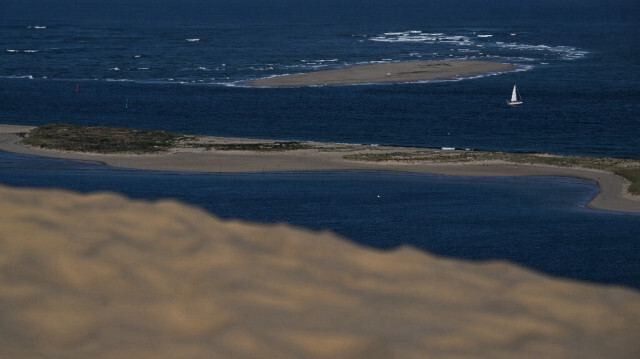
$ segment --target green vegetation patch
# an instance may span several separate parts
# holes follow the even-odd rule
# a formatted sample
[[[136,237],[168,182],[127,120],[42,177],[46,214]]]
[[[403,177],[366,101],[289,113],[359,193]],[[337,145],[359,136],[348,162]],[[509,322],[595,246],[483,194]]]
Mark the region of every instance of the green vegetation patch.
[[[213,149],[223,151],[259,151],[263,152],[274,151],[288,151],[293,150],[308,149],[313,147],[303,143],[295,141],[289,141],[285,142],[275,142],[253,143],[240,143],[218,144],[198,144],[197,147],[203,147],[209,150]]]
[[[423,64],[419,65],[419,68],[426,68],[444,66],[452,66],[452,64],[448,62],[433,62],[435,63],[431,63]]]
[[[181,147],[202,148],[206,150],[235,151],[286,151],[313,148],[310,145],[295,141],[264,142],[256,143],[226,143],[222,144],[201,142],[197,136],[191,136],[161,131],[140,130],[121,128],[93,127],[63,124],[48,124],[34,129],[24,136],[23,144],[43,148],[70,151],[100,153],[106,154],[129,153],[141,154],[163,152],[175,147]]]
[[[420,150],[409,152],[393,152],[371,153],[361,153],[343,156],[347,160],[380,162],[387,161],[418,162],[466,162],[496,160],[505,160],[509,154],[500,152],[487,152],[465,151],[431,150]]]
[[[178,134],[161,131],[155,131],[128,129],[122,128],[92,127],[64,124],[50,124],[35,128],[26,135],[23,144],[44,148],[69,151],[103,153],[107,154],[120,153],[134,153],[138,154],[163,152],[173,147],[182,137]]]
[[[613,169],[613,172],[622,177],[626,179],[631,183],[628,189],[628,192],[635,195],[640,195],[640,168],[624,168],[618,167]]]

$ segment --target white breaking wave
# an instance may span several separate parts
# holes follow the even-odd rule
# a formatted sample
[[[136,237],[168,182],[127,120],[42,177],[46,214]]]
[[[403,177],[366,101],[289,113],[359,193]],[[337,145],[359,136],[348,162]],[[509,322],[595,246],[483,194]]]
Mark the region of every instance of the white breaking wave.
[[[196,42],[200,41],[200,38],[187,38],[186,41],[191,42]]]
[[[31,75],[9,75],[7,76],[0,76],[0,78],[13,79],[26,79],[33,80],[35,76]],[[42,77],[45,78],[47,77]]]
[[[432,43],[442,43],[465,44],[470,44],[471,42],[469,37],[461,35],[447,35],[443,33],[423,33],[422,31],[414,30],[408,30],[410,31],[398,32],[389,32],[382,35],[368,38],[372,41],[383,42],[409,42]]]
[[[409,30],[405,31],[400,31],[386,32],[380,35],[367,37],[371,41],[393,43],[412,43],[429,45],[433,45],[437,51],[432,54],[438,57],[443,56],[454,57],[456,53],[472,53],[489,57],[494,56],[499,56],[511,59],[516,59],[523,56],[519,56],[514,52],[526,52],[529,59],[533,53],[539,52],[546,60],[549,56],[556,57],[561,60],[573,60],[580,59],[586,56],[590,52],[571,46],[567,46],[533,45],[514,42],[492,41],[496,37],[492,34],[483,33],[470,35],[464,33],[459,34],[455,34],[439,32],[424,32],[417,30]],[[505,55],[504,51],[496,52],[496,49],[503,50],[508,50],[511,54]],[[454,45],[448,48],[436,47],[439,45]],[[509,33],[510,36],[516,36],[516,33]],[[473,49],[482,48],[482,52]],[[410,54],[417,54],[416,51]]]
[[[381,60],[377,60],[365,61],[357,62],[356,65],[360,65],[375,64],[383,64],[393,62],[393,60],[391,59],[383,59]]]
[[[261,67],[255,68],[262,70],[272,70],[277,68],[288,69],[286,70],[293,69],[310,70],[325,69],[339,61],[337,59],[315,60],[303,59],[298,60],[299,64],[289,65],[284,65],[266,64],[271,68]]]
[[[538,45],[533,45],[523,44],[512,42],[514,43],[496,43],[499,47],[508,49],[513,50],[534,51],[545,52],[560,55],[561,58],[565,60],[573,60],[582,58],[590,52],[582,50],[577,48],[569,46],[560,46]]]
[[[274,67],[271,66],[261,67],[250,66],[249,69],[256,71],[267,71],[274,70]]]
[[[28,49],[26,50],[10,49],[6,49],[6,52],[11,53],[37,53],[40,51],[38,50]]]
[[[330,63],[334,63],[339,61],[340,60],[333,58],[335,59],[302,59],[297,61],[307,64],[321,64],[329,62]]]

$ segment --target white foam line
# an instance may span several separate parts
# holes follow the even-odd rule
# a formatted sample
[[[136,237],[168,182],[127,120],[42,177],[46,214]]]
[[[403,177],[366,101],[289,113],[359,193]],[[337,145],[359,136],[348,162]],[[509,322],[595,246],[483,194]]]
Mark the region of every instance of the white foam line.
[[[266,67],[256,67],[252,66],[248,68],[255,71],[267,71],[274,70],[274,68],[270,66]]]
[[[6,52],[11,53],[38,53],[39,51],[40,50],[30,49],[23,50],[13,49],[6,49]]]
[[[575,47],[563,45],[553,46],[541,44],[537,45],[523,44],[514,42],[506,43],[502,41],[491,41],[494,35],[485,33],[475,34],[474,38],[481,39],[485,39],[479,44],[475,43],[473,39],[466,35],[457,34],[435,33],[428,33],[417,30],[409,30],[405,31],[396,31],[386,32],[380,35],[374,36],[369,36],[368,40],[376,42],[399,43],[413,43],[411,42],[430,44],[449,44],[464,48],[471,46],[489,48],[494,46],[505,49],[519,51],[538,51],[542,53],[550,53],[558,56],[564,60],[573,60],[580,59],[586,56],[589,52]],[[459,49],[460,52],[468,52],[469,50],[463,49]],[[512,36],[516,36],[516,33],[508,33]],[[456,51],[450,47],[449,51]]]
[[[32,80],[34,79],[33,75],[10,75],[6,76],[0,76],[1,78],[12,79],[27,79]]]

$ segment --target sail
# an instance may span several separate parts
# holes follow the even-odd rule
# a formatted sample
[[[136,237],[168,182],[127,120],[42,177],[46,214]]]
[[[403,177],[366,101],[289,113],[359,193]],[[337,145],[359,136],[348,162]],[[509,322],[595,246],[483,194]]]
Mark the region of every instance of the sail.
[[[514,86],[512,92],[511,97],[509,101],[507,101],[507,104],[511,106],[518,105],[522,104],[523,103],[521,98],[519,98],[516,85],[514,83]]]
[[[517,97],[517,93],[516,86],[515,84],[512,91],[511,100],[511,102],[516,102],[518,101]]]

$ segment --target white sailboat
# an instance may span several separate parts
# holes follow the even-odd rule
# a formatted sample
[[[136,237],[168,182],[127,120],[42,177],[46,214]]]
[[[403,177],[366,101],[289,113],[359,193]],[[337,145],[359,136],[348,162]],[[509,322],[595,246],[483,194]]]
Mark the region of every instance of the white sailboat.
[[[507,104],[512,106],[515,105],[519,105],[523,104],[522,98],[523,97],[519,96],[516,85],[514,84],[512,92],[511,99],[507,101]]]

